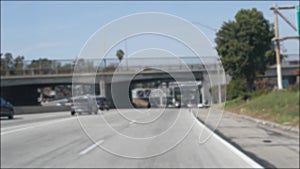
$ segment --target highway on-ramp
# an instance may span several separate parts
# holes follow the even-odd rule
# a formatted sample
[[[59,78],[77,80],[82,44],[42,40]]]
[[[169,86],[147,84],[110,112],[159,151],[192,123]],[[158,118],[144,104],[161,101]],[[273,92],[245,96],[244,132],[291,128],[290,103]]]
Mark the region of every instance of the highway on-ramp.
[[[51,168],[55,167],[64,168],[75,168],[128,167],[139,168],[150,167],[187,168],[191,167],[204,168],[256,168],[261,166],[245,155],[214,134],[203,143],[199,143],[199,135],[203,133],[208,135],[212,134],[205,126],[198,122],[192,113],[187,109],[122,109],[100,112],[92,115],[70,116],[70,112],[45,113],[29,115],[17,115],[14,120],[1,119],[1,167],[5,168],[12,167],[22,167],[39,168],[44,167]]]

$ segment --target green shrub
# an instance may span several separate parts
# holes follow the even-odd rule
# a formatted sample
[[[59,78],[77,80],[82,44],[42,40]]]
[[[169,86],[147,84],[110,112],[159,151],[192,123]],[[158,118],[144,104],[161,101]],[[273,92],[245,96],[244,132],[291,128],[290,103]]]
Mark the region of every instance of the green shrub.
[[[248,98],[249,98],[250,94],[247,91],[247,85],[246,80],[242,79],[232,79],[228,85],[227,86],[227,95],[226,100],[231,100],[239,98],[241,98],[245,100]]]
[[[298,83],[291,85],[290,84],[287,88],[288,91],[292,91],[296,92],[299,91],[300,84],[298,81]]]
[[[267,89],[258,89],[254,91],[251,93],[251,98],[253,98],[261,96],[267,94],[271,92],[271,90]]]
[[[226,110],[238,113],[243,113],[243,114],[252,116],[256,118],[260,118],[266,120],[268,120],[279,123],[287,123],[293,126],[299,126],[299,89],[297,92],[293,91],[285,90],[275,90],[270,92],[262,93],[267,91],[263,90],[258,90],[254,92],[258,95],[252,97],[248,102],[238,99],[231,100],[226,102]],[[292,85],[291,88],[295,88]],[[256,95],[253,92],[252,95]]]

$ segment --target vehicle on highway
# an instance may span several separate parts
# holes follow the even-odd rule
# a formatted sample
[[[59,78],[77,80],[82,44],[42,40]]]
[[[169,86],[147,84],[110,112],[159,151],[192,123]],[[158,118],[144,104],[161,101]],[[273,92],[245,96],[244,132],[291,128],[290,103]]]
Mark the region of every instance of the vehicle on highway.
[[[109,106],[106,98],[105,97],[97,96],[96,99],[97,104],[99,108],[99,109],[103,111],[105,108],[105,110],[109,110],[110,107]]]
[[[41,102],[41,105],[44,106],[71,106],[72,101],[71,98],[67,97],[63,98],[49,99],[45,102]]]
[[[197,106],[199,108],[206,108],[210,107],[210,106],[207,101],[204,103],[198,103]]]
[[[181,102],[180,101],[176,101],[175,104],[176,109],[177,108],[181,108]]]
[[[71,115],[75,115],[77,112],[79,115],[83,113],[93,114],[91,113],[97,114],[98,112],[98,106],[94,99],[89,96],[83,96],[75,98],[74,97],[71,107]]]
[[[9,102],[2,98],[0,98],[0,108],[1,116],[6,116],[10,119],[13,119],[14,115],[14,110],[13,105]]]

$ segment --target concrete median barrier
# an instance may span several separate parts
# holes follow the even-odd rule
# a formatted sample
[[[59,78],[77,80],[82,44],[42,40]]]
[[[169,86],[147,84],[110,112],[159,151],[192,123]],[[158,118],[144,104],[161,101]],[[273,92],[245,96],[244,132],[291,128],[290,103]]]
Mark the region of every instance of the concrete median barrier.
[[[56,112],[63,111],[69,111],[70,109],[70,107],[66,106],[16,106],[14,107],[15,113],[16,115],[21,114],[27,114],[44,113]]]

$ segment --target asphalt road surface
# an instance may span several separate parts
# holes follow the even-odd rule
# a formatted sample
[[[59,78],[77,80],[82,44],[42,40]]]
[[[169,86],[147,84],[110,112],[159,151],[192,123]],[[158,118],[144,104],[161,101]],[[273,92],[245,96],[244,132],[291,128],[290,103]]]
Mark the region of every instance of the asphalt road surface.
[[[251,159],[211,132],[206,127],[196,120],[193,114],[187,109],[182,110],[176,109],[139,109],[137,110],[124,109],[119,111],[115,110],[100,112],[99,114],[75,116],[71,117],[69,112],[48,113],[29,115],[17,115],[14,120],[7,120],[1,117],[1,167],[5,168],[10,167],[27,167],[34,168],[49,167],[71,168],[78,167],[82,168],[121,167],[136,167],[140,168],[147,167],[180,167],[185,168],[189,167],[206,168],[210,167],[219,168],[235,168],[240,167],[244,168],[261,167]],[[201,133],[205,136],[209,136],[206,142],[199,143],[199,137]]]

